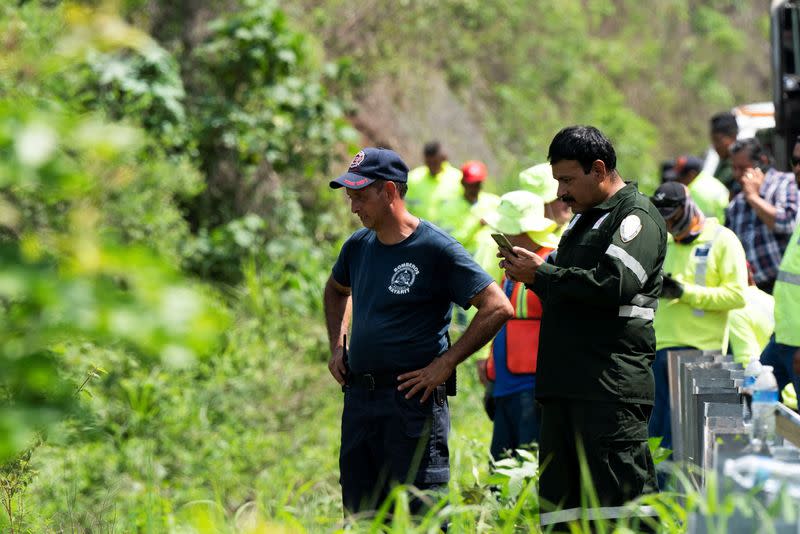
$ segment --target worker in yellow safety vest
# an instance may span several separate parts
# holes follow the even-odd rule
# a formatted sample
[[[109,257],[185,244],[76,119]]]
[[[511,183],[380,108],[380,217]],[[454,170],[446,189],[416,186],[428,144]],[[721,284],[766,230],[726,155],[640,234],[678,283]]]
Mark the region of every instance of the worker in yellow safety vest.
[[[484,217],[495,210],[500,201],[499,196],[482,190],[488,175],[488,170],[485,164],[479,161],[471,160],[463,164],[461,168],[462,178],[461,182],[463,194],[456,198],[443,201],[438,217],[440,227],[461,243],[466,250],[474,257],[481,239],[494,243],[488,234],[481,238],[479,234],[486,227]],[[459,337],[476,313],[474,306],[467,310],[455,306],[452,319],[453,330],[451,334],[455,338]],[[496,259],[495,266],[499,271]]]
[[[445,202],[459,198],[462,194],[462,174],[460,170],[450,165],[445,151],[438,141],[433,141],[425,144],[423,152],[424,158],[424,165],[412,169],[408,174],[408,191],[406,199],[406,204],[409,210],[419,217],[440,226],[442,222],[439,216],[439,212]]]
[[[662,184],[651,199],[666,221],[669,234],[666,256],[663,267],[665,273],[663,287],[654,321],[656,340],[656,356],[653,368],[655,383],[655,402],[648,428],[651,437],[662,436],[662,447],[671,448],[671,434],[669,393],[667,373],[667,351],[683,348],[726,351],[728,311],[745,306],[744,291],[747,284],[746,260],[743,247],[734,233],[720,224],[716,218],[706,218],[694,202],[686,186],[675,181]]]
[[[782,258],[773,292],[775,299],[775,333],[760,358],[762,364],[772,366],[780,391],[788,382],[793,382],[796,393],[800,391],[800,311],[800,225],[797,225]],[[793,173],[800,186],[800,137],[798,137],[791,158]]]
[[[752,268],[748,265],[748,286],[745,290],[745,307],[730,311],[728,324],[731,349],[736,362],[745,366],[753,359],[758,359],[769,341],[775,329],[774,308],[774,297],[756,286],[752,276]],[[782,403],[792,409],[797,410],[797,398],[793,383],[789,381],[781,391]]]
[[[461,168],[462,178],[461,182],[463,193],[459,197],[445,201],[439,211],[440,227],[461,243],[467,251],[474,255],[477,247],[476,235],[485,224],[484,217],[495,210],[500,201],[498,196],[483,190],[483,186],[488,177],[488,170],[485,164],[479,161],[471,160],[463,164]]]
[[[752,269],[748,262],[748,285],[745,289],[745,307],[730,311],[728,323],[730,344],[735,361],[745,366],[753,359],[758,359],[774,331],[775,324],[774,317],[774,297],[760,289],[755,284],[752,274]]]
[[[722,224],[725,216],[725,210],[729,202],[729,191],[723,183],[710,174],[702,171],[704,163],[702,159],[692,156],[681,156],[675,160],[673,167],[664,174],[665,181],[674,180],[687,186],[693,200],[706,217],[716,217]]]

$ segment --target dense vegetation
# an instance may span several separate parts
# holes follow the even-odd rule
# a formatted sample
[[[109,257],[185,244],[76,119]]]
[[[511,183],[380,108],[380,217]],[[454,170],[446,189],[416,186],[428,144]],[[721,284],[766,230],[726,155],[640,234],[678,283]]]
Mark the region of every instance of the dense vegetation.
[[[765,2],[755,3],[733,0],[640,2],[629,0],[562,0],[558,2],[435,0],[345,2],[338,0],[295,2],[299,18],[321,38],[332,58],[351,57],[365,80],[360,93],[366,110],[376,116],[357,116],[375,138],[391,142],[415,159],[419,158],[419,131],[441,137],[459,159],[472,159],[473,137],[487,137],[489,151],[477,153],[492,163],[489,168],[508,186],[520,169],[544,160],[552,134],[568,123],[599,124],[615,141],[623,174],[653,187],[659,160],[690,150],[698,154],[708,146],[707,120],[713,113],[741,103],[769,99],[768,9]],[[439,110],[452,102],[436,96],[436,78],[446,79],[451,99],[464,103],[459,113]],[[410,129],[375,108],[374,102],[398,108],[417,122]],[[376,90],[390,93],[382,99],[374,94]],[[387,126],[397,128],[398,132],[382,130]]]
[[[330,530],[342,524],[337,479],[339,392],[327,373],[320,291],[341,241],[355,226],[342,199],[325,184],[360,141],[392,139],[388,124],[366,113],[376,83],[389,79],[400,111],[429,74],[443,78],[452,104],[472,111],[446,126],[463,138],[481,136],[492,150],[497,176],[512,177],[520,165],[541,160],[552,132],[568,122],[591,121],[615,136],[624,172],[646,179],[668,150],[699,149],[705,145],[705,116],[736,101],[762,98],[763,80],[730,78],[753,63],[763,79],[767,61],[756,53],[763,35],[742,35],[733,25],[763,12],[737,1],[647,3],[603,0],[544,2],[534,8],[526,1],[429,0],[352,2],[190,1],[131,0],[114,4],[28,0],[0,5],[0,281],[0,461],[0,530],[19,532],[139,532],[291,529]],[[453,402],[453,484],[438,513],[451,518],[456,530],[507,529],[536,523],[535,455],[510,463],[488,476],[488,429],[470,364],[464,366],[462,394]],[[664,526],[680,529],[686,512],[667,494],[660,503]],[[395,139],[413,161],[419,136]],[[395,530],[408,531],[407,516],[396,513]],[[753,52],[734,67],[730,57]],[[459,119],[479,127],[465,133]],[[408,498],[398,491],[398,511]]]

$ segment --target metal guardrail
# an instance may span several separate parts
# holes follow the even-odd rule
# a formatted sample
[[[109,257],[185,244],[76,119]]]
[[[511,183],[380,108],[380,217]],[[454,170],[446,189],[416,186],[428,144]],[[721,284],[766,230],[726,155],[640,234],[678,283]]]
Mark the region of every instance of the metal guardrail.
[[[797,447],[800,447],[800,415],[782,404],[778,404],[775,411],[776,421],[776,429],[777,433]]]
[[[680,379],[681,370],[684,363],[698,361],[713,361],[713,356],[698,350],[684,350],[682,351],[668,351],[667,356],[670,404],[672,408],[671,413],[671,425],[673,440],[673,459],[677,462],[681,462],[685,459],[683,424],[685,417],[683,410],[683,383]]]

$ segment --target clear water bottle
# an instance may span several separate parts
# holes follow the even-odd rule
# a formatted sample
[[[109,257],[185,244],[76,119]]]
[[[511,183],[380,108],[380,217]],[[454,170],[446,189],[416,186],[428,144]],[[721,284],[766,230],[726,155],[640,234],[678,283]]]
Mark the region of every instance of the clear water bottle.
[[[764,452],[775,445],[776,440],[775,423],[775,409],[778,402],[778,391],[777,382],[770,366],[763,366],[753,387],[751,444],[754,450]]]
[[[748,428],[751,423],[752,415],[752,400],[755,383],[757,378],[761,371],[762,365],[757,357],[751,359],[745,368],[742,394],[743,400],[743,417],[746,428]]]
[[[800,499],[800,464],[793,462],[786,462],[759,455],[746,455],[742,457],[727,459],[724,464],[723,471],[726,476],[732,478],[741,488],[752,489],[760,486],[766,493],[775,495],[782,490],[786,490],[791,498]]]

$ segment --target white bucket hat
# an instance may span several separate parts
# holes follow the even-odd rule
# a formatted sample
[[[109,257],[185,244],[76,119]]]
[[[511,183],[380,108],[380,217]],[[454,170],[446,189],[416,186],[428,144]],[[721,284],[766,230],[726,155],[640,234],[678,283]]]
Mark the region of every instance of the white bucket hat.
[[[558,183],[554,178],[552,172],[552,166],[548,163],[542,163],[524,170],[519,174],[520,188],[538,195],[546,203],[552,202],[558,198]]]
[[[544,202],[541,197],[528,191],[513,191],[503,195],[498,206],[495,210],[484,217],[485,222],[491,227],[499,232],[511,235],[516,235],[524,233],[528,233],[533,240],[543,246],[552,247],[558,245],[558,240],[552,233],[558,224],[544,216]]]

